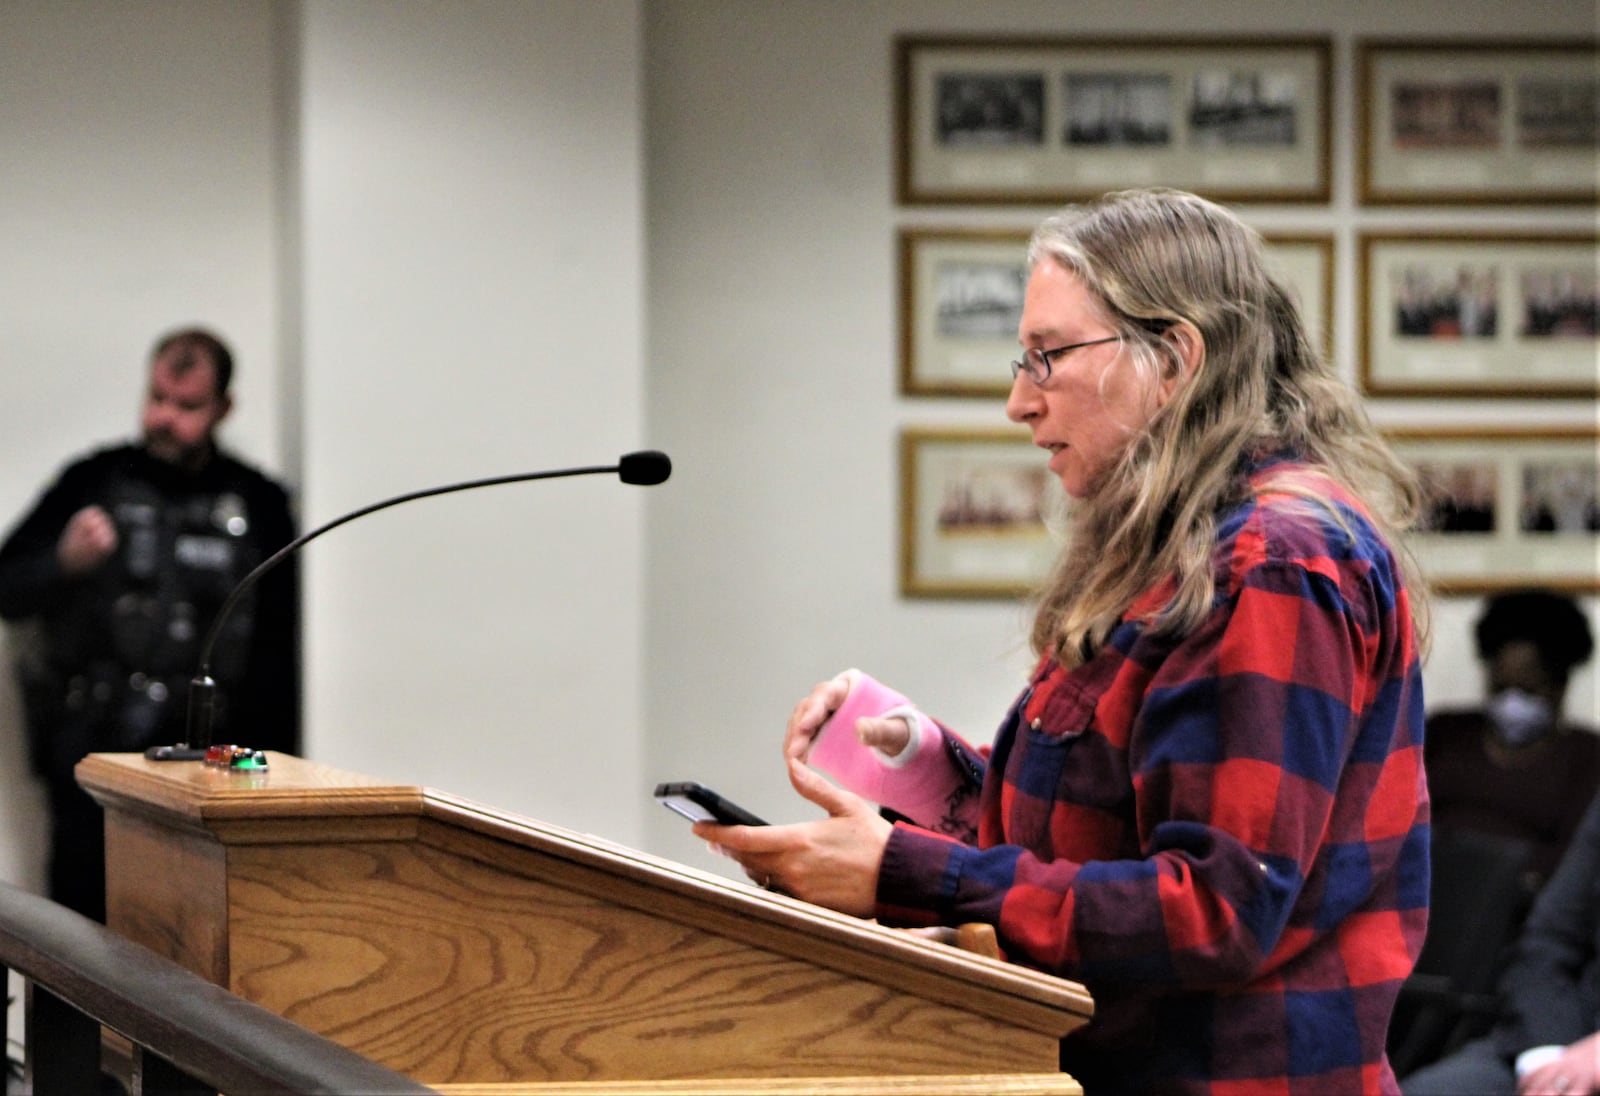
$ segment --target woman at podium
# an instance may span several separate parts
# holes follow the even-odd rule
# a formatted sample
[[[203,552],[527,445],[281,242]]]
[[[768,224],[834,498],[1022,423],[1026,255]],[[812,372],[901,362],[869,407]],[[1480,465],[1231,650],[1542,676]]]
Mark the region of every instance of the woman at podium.
[[[792,785],[827,817],[788,826],[730,827],[701,822],[696,830],[761,882],[814,903],[899,926],[992,923],[1006,958],[1082,982],[1096,998],[1096,1017],[1063,1041],[1062,1066],[1092,1093],[1399,1092],[1383,1046],[1397,990],[1413,966],[1426,927],[1428,805],[1422,765],[1421,584],[1396,539],[1421,510],[1421,492],[1310,338],[1290,294],[1267,267],[1258,235],[1221,207],[1180,191],[1121,191],[1050,217],[1034,233],[1007,416],[1026,428],[1073,502],[1066,547],[1038,597],[1030,639],[1039,661],[989,747],[976,750],[892,689],[853,669],[818,685],[792,711],[783,747]]]

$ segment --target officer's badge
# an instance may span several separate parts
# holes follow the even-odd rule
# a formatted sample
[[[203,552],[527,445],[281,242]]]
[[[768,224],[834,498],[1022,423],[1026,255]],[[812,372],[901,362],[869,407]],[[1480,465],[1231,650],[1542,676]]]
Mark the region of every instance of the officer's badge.
[[[245,535],[249,530],[249,524],[245,502],[237,493],[225,492],[217,497],[211,511],[211,523],[219,530],[236,537]]]

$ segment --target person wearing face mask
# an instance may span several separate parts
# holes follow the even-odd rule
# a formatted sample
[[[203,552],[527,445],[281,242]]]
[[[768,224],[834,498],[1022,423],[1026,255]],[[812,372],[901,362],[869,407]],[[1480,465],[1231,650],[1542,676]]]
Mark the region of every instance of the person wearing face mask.
[[[1431,712],[1427,722],[1425,758],[1435,829],[1466,829],[1519,839],[1531,845],[1532,890],[1548,877],[1572,837],[1590,800],[1600,791],[1600,734],[1566,717],[1565,704],[1570,674],[1590,659],[1594,641],[1585,615],[1572,598],[1547,590],[1528,589],[1491,597],[1475,626],[1476,653],[1483,670],[1486,697],[1480,706]]]
[[[89,917],[105,920],[104,837],[101,808],[74,781],[73,766],[91,751],[131,752],[184,741],[187,690],[213,617],[234,586],[259,562],[294,538],[295,528],[284,488],[217,447],[216,432],[231,410],[232,353],[215,334],[190,327],[161,337],[150,354],[138,441],[99,449],[68,464],[0,544],[0,618],[17,625],[17,674],[33,768],[46,787],[51,818],[48,877],[50,897]],[[215,741],[297,753],[299,737],[298,582],[292,558],[236,604],[213,650],[212,664],[220,689]]]
[[[1037,600],[1031,639],[1038,662],[988,748],[972,747],[901,694],[854,669],[820,683],[792,709],[782,744],[790,782],[827,817],[785,826],[695,826],[758,883],[814,903],[900,927],[991,923],[1007,959],[1084,983],[1095,999],[1094,1018],[1062,1040],[1061,1066],[1091,1094],[1398,1093],[1384,1041],[1397,992],[1419,953],[1427,919],[1427,796],[1422,767],[1425,589],[1397,537],[1419,519],[1425,499],[1414,474],[1388,450],[1352,392],[1316,348],[1287,289],[1269,271],[1259,235],[1219,205],[1176,190],[1120,191],[1049,218],[1034,233],[1007,416],[1026,429],[1073,503],[1065,550]]]

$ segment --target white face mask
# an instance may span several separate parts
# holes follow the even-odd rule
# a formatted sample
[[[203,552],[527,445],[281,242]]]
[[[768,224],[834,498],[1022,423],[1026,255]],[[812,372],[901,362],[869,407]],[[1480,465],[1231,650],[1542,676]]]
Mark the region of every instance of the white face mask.
[[[1554,726],[1554,713],[1548,700],[1517,688],[1507,688],[1493,695],[1487,704],[1486,713],[1500,741],[1510,747],[1524,746],[1538,739]]]

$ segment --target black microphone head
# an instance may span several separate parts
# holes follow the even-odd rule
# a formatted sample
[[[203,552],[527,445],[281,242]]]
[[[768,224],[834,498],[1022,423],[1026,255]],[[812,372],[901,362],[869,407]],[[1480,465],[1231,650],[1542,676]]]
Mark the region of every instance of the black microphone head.
[[[617,471],[622,482],[634,485],[654,485],[666,481],[671,473],[671,459],[664,453],[657,450],[643,450],[625,454],[620,458]]]

